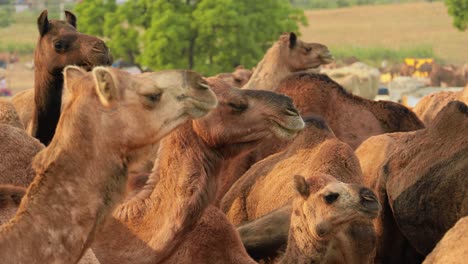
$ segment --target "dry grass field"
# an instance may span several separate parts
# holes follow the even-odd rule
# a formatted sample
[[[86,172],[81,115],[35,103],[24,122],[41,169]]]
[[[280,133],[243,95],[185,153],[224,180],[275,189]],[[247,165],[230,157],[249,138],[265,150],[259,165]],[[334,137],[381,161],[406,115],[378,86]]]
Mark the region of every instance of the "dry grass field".
[[[448,63],[460,64],[468,62],[468,32],[460,32],[453,27],[451,18],[447,13],[445,5],[441,2],[428,3],[421,2],[419,3],[412,3],[372,6],[365,6],[328,10],[311,10],[305,12],[309,22],[309,26],[301,28],[302,37],[309,41],[321,42],[333,48],[340,48],[348,46],[369,47],[381,47],[394,49],[405,48],[409,49],[422,46],[432,47],[435,55]]]

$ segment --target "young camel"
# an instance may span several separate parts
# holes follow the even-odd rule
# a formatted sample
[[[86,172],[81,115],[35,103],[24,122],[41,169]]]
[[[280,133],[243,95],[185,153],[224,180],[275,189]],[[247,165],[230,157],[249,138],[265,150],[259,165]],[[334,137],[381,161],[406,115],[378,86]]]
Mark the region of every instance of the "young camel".
[[[363,143],[356,152],[361,162],[366,185],[371,187],[378,195],[383,207],[382,217],[378,218],[375,222],[378,238],[377,261],[389,261],[401,263],[420,263],[424,257],[431,251],[444,234],[460,217],[467,214],[465,203],[463,198],[467,183],[464,172],[468,170],[466,162],[467,158],[468,109],[463,102],[453,101],[441,110],[433,122],[425,129],[412,132],[387,134],[373,137]]]
[[[224,81],[233,87],[241,87],[245,85],[248,82],[252,75],[252,71],[248,69],[245,69],[244,66],[240,65],[241,66],[236,67],[235,71],[231,73],[222,73],[218,74],[214,77],[222,79]]]
[[[351,264],[372,263],[375,252],[375,235],[370,227],[372,220],[378,216],[380,209],[380,205],[374,193],[370,190],[362,186],[354,184],[346,184],[327,174],[316,174],[306,179],[302,176],[294,175],[295,189],[299,195],[293,201],[289,237],[286,251],[280,263],[347,263]],[[366,225],[355,225],[356,222],[369,223]]]
[[[37,19],[37,23],[39,32],[39,37],[36,45],[34,59],[34,89],[27,90],[14,96],[12,101],[16,108],[24,125],[27,129],[29,134],[38,139],[45,145],[48,145],[54,135],[59,118],[62,104],[63,77],[62,72],[66,65],[76,65],[85,67],[88,70],[95,66],[102,65],[110,65],[112,61],[110,53],[104,42],[98,38],[77,32],[77,20],[74,14],[65,10],[66,21],[56,20],[49,20],[47,10],[44,10]]]
[[[462,91],[457,92],[443,91],[435,93],[430,94],[422,98],[418,103],[413,109],[414,112],[424,123],[427,127],[433,121],[442,108],[446,106],[449,102],[457,100],[468,104],[468,85],[466,85]]]
[[[70,93],[70,100],[65,106],[57,127],[57,133],[48,147],[35,156],[33,166],[36,176],[27,191],[14,218],[0,228],[0,256],[4,263],[76,263],[91,243],[96,231],[120,200],[126,184],[126,161],[129,151],[156,142],[173,129],[191,117],[201,117],[216,105],[216,98],[199,75],[193,72],[181,71],[172,71],[156,73],[150,78],[138,77],[110,68],[96,67],[90,74],[77,67],[69,66],[64,71],[65,86]],[[120,132],[117,137],[112,136],[116,131]]]
[[[216,188],[216,177],[223,159],[255,147],[258,141],[266,137],[285,138],[294,137],[304,126],[302,119],[288,97],[267,91],[256,91],[232,88],[221,80],[209,77],[208,81],[213,88],[219,100],[219,106],[206,117],[186,123],[161,141],[159,152],[153,171],[144,189],[131,200],[114,210],[113,217],[98,234],[92,246],[93,250],[101,263],[158,263],[163,261],[167,263],[240,263],[253,262],[246,253],[235,230],[219,210],[208,206],[213,200]]]
[[[321,44],[305,42],[297,38],[296,34],[292,32],[282,34],[279,39],[266,53],[263,58],[256,67],[250,79],[242,88],[247,89],[260,89],[276,91],[280,81],[292,73],[319,67],[320,65],[329,63],[333,61],[332,56],[327,47]]]

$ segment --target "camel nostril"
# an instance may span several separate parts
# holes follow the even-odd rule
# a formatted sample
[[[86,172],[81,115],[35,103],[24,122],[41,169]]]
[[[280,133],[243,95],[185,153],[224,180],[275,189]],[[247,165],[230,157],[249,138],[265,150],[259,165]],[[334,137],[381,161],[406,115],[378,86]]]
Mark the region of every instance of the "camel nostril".
[[[360,196],[363,201],[377,201],[377,198],[375,194],[370,190],[366,188],[362,188],[360,192]]]
[[[293,107],[289,107],[285,110],[285,114],[289,116],[299,116],[299,113],[297,109]]]

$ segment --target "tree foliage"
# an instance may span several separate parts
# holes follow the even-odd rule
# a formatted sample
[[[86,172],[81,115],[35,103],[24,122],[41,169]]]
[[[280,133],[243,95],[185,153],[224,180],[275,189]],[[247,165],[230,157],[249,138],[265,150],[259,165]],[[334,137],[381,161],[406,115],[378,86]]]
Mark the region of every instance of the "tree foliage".
[[[268,47],[278,38],[281,33],[288,31],[297,31],[299,23],[305,24],[306,20],[302,11],[291,6],[289,0],[264,0],[260,1],[242,0],[140,0],[128,1],[121,5],[115,5],[115,1],[97,0],[89,0],[78,4],[76,8],[80,30],[87,33],[106,37],[114,57],[118,57],[147,66],[155,70],[173,68],[191,68],[208,75],[224,71],[232,71],[233,67],[242,64],[248,67],[254,66],[261,58]]]
[[[468,23],[468,0],[445,0],[445,3],[448,9],[448,13],[453,17],[453,25],[458,29],[463,31],[466,30]]]

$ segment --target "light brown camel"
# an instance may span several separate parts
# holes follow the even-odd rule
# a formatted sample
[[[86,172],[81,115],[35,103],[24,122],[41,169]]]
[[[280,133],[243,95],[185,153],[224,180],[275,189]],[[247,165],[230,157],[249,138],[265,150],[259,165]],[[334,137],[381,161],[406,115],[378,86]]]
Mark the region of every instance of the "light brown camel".
[[[256,163],[236,182],[222,200],[220,208],[225,212],[232,223],[238,225],[244,222],[254,220],[283,206],[290,202],[295,193],[290,176],[295,174],[308,176],[319,172],[337,176],[337,179],[346,183],[362,183],[362,175],[358,160],[349,146],[336,138],[331,130],[323,120],[317,117],[308,117],[306,121],[307,126],[301,133],[287,148]]]
[[[65,86],[71,95],[69,103],[65,106],[57,127],[57,133],[48,147],[35,156],[33,163],[36,176],[27,191],[14,218],[0,228],[0,256],[3,262],[10,263],[76,263],[91,243],[95,232],[105,220],[121,197],[126,183],[126,159],[129,151],[156,142],[173,129],[191,117],[201,117],[216,105],[216,98],[199,75],[193,72],[183,71],[172,71],[155,73],[151,78],[137,77],[115,69],[96,67],[90,74],[77,67],[69,66],[64,71]],[[118,136],[112,136],[116,131],[120,132]]]
[[[422,98],[418,103],[413,109],[414,112],[420,119],[427,126],[432,122],[442,108],[446,106],[450,101],[454,101],[456,100],[464,102],[466,104],[468,104],[468,85],[466,85],[463,90],[458,92],[444,91],[439,92],[430,94]]]
[[[390,132],[403,131],[410,131],[423,128],[423,124],[411,110],[399,104],[386,101],[374,101],[355,96],[347,92],[338,84],[325,75],[310,73],[294,73],[281,82],[277,91],[292,98],[302,116],[315,115],[322,116],[333,131],[338,139],[349,144],[354,150],[366,139],[371,136]],[[287,145],[283,142],[273,141],[265,139],[259,147],[250,152],[234,158],[224,165],[220,173],[222,185],[217,194],[217,201],[221,200],[234,183],[255,163],[282,149]]]
[[[38,141],[38,140],[28,135],[24,129],[22,124],[11,102],[1,99],[0,102],[0,158],[0,184],[9,184],[17,186],[27,187],[32,180],[34,174],[30,165],[34,156],[45,147]]]
[[[295,32],[281,34],[279,39],[266,53],[261,61],[257,65],[249,81],[241,88],[248,89],[260,89],[276,91],[280,81],[293,72],[297,72],[319,67],[320,65],[332,62],[332,57],[327,47],[321,44],[305,42],[297,38]]]
[[[12,101],[15,106],[24,125],[32,136],[38,138],[43,145],[48,145],[54,135],[56,126],[60,115],[60,111],[62,104],[62,99],[63,77],[62,72],[65,66],[70,65],[75,65],[82,66],[90,70],[93,66],[102,65],[110,65],[112,59],[108,49],[103,41],[97,38],[77,32],[76,25],[77,20],[74,14],[65,10],[66,21],[56,20],[49,20],[47,10],[44,10],[40,15],[37,20],[39,35],[35,50],[34,63],[35,67],[34,74],[34,89],[25,91],[14,97]]]
[[[245,251],[235,230],[219,210],[208,206],[213,200],[216,188],[216,177],[223,159],[255,147],[258,141],[266,137],[292,138],[303,128],[304,124],[296,109],[288,97],[267,91],[256,91],[233,88],[218,78],[207,79],[219,99],[219,107],[204,118],[188,122],[161,141],[159,152],[153,171],[144,189],[131,200],[117,208],[108,224],[97,235],[92,247],[101,263],[174,263],[241,263],[252,262]]]
[[[429,253],[447,230],[461,217],[468,214],[464,193],[468,183],[465,176],[468,169],[468,136],[468,113],[467,106],[461,102],[453,101],[441,110],[436,118],[426,129],[404,133],[394,133],[373,137],[362,144],[355,154],[360,158],[366,185],[370,186],[378,195],[383,207],[382,217],[375,222],[378,238],[377,261],[389,261],[397,263],[420,263],[425,255]]]
[[[241,66],[236,67],[235,71],[231,73],[222,73],[218,74],[214,77],[222,79],[224,81],[233,87],[241,87],[245,85],[248,82],[252,75],[252,71],[248,69],[245,69],[244,66],[240,65]]]
[[[468,84],[468,64],[463,65],[458,68],[452,65],[448,65],[444,66],[434,63],[431,70],[429,77],[430,77],[430,85],[437,87],[442,86],[442,83],[449,87],[463,87]]]
[[[294,175],[295,189],[299,195],[293,201],[289,237],[286,251],[280,263],[343,263],[354,264],[373,263],[375,251],[375,235],[372,231],[372,219],[377,217],[380,209],[380,205],[374,193],[370,190],[360,185],[354,184],[346,184],[336,180],[333,176],[325,174],[314,174],[306,180],[303,176]],[[355,225],[356,221],[366,223],[368,225]]]
[[[459,220],[452,228],[447,231],[443,237],[438,243],[434,250],[428,255],[423,263],[428,264],[463,263],[467,260],[468,256],[468,247],[467,249],[468,241],[468,215]]]

